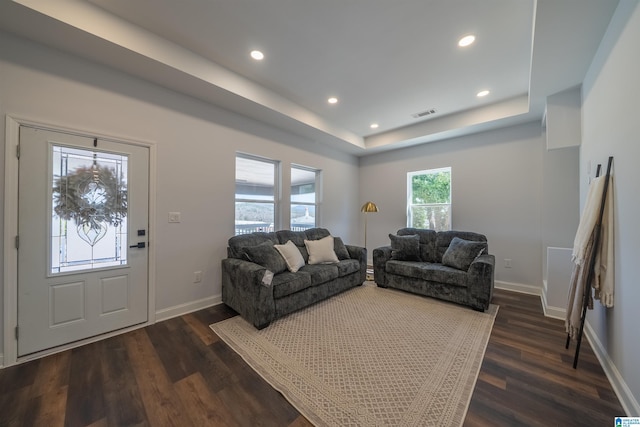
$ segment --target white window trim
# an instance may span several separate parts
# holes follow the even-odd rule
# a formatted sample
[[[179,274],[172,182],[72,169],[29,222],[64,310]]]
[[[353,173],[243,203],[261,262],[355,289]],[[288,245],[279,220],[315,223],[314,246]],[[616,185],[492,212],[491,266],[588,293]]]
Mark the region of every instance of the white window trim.
[[[437,168],[408,172],[407,175],[407,187],[406,210],[406,219],[407,217],[406,226],[409,227],[413,227],[413,220],[411,206],[434,206],[449,205],[449,218],[450,230],[453,230],[452,215],[452,204],[453,184],[451,179],[450,184],[450,203],[436,203],[412,204],[412,177],[418,175],[434,174],[442,172],[449,172],[452,177],[452,167],[440,167],[442,168]]]
[[[282,175],[281,170],[281,162],[278,160],[242,152],[236,152],[234,160],[240,157],[245,159],[274,164],[274,198],[273,202],[274,206],[274,230],[278,230],[282,228],[281,221],[282,216],[281,213],[281,185],[282,187],[281,178]],[[260,203],[268,203],[263,199],[237,198],[234,189],[234,206],[237,202]],[[234,175],[234,188],[235,186],[235,177]],[[237,173],[234,167],[234,174]],[[234,223],[235,221],[235,213],[234,215]]]
[[[321,213],[322,201],[322,170],[315,168],[292,163],[290,167],[292,169],[297,169],[304,170],[315,173],[315,203],[301,202],[297,202],[294,204],[303,205],[315,206],[315,210],[316,214],[315,219],[315,226],[318,227],[320,226],[322,217]],[[289,206],[290,211],[292,203],[291,200],[291,195],[290,193]],[[289,186],[291,189],[292,184],[290,181]],[[291,222],[291,217],[288,221]]]

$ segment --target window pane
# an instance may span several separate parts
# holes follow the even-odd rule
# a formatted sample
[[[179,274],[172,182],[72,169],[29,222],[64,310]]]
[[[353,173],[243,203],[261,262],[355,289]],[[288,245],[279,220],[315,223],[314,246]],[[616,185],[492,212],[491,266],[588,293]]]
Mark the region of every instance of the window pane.
[[[407,226],[412,227],[430,229],[438,231],[451,230],[451,168],[441,168],[408,173],[408,213]]]
[[[127,265],[127,168],[128,160],[126,155],[102,153],[53,145],[52,152],[53,166],[52,170],[51,239],[50,250],[51,274],[114,266]]]
[[[275,222],[276,202],[277,189],[276,185],[277,173],[277,162],[240,155],[236,155],[236,169],[235,216],[235,235],[260,231],[273,231]]]
[[[274,203],[246,202],[235,202],[235,235],[244,234],[259,231],[267,232],[274,231]]]
[[[291,204],[291,224],[290,229],[294,231],[299,231],[315,227],[316,223],[315,219],[316,215],[315,209],[315,205],[309,205]]]
[[[422,205],[413,205],[411,208],[412,227],[418,228],[429,229],[439,231],[450,230],[451,226],[450,205],[438,205],[434,206]]]
[[[267,200],[274,201],[275,189],[275,171],[276,167],[275,163],[269,161],[265,161],[237,156],[236,159],[236,199]]]
[[[439,171],[437,172],[412,175],[412,197],[411,201],[413,204],[436,203],[450,203],[450,199],[451,189],[450,185],[451,181],[451,175],[450,171]]]
[[[291,194],[290,229],[296,231],[304,230],[310,228],[315,227],[317,223],[316,218],[317,197],[316,190],[316,183],[318,171],[301,167],[291,167]]]

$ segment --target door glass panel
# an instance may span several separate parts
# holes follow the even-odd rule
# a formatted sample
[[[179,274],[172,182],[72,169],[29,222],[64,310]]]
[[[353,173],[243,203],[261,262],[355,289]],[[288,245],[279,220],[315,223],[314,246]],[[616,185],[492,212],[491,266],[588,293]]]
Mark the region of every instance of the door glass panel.
[[[51,178],[52,200],[51,209],[50,270],[51,274],[127,265],[127,183],[128,159],[126,155],[98,152],[61,146],[52,146],[52,173]]]

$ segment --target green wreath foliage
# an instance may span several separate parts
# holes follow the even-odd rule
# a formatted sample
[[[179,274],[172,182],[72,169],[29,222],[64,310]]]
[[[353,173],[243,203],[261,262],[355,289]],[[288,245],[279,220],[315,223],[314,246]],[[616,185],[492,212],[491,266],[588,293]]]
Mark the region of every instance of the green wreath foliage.
[[[53,186],[54,212],[61,218],[65,220],[73,220],[77,224],[87,224],[92,228],[96,229],[100,228],[100,223],[104,222],[117,227],[127,215],[127,191],[124,183],[116,173],[114,169],[99,165],[91,167],[80,167],[68,175],[55,179]],[[92,202],[86,199],[87,189],[91,183],[95,181],[95,175],[102,186],[104,199],[99,202]]]

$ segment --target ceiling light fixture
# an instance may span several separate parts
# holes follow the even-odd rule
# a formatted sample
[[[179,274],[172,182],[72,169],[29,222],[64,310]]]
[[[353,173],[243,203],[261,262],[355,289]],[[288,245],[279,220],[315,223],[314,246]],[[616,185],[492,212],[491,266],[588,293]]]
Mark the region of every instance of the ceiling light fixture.
[[[458,45],[458,46],[463,47],[465,47],[471,45],[475,40],[475,36],[471,35],[467,35],[459,40]]]
[[[260,60],[264,59],[264,55],[261,51],[257,50],[253,50],[250,54],[252,58],[256,60]]]
[[[483,90],[477,93],[477,97],[482,97],[486,96],[491,92],[487,90]]]
[[[335,97],[332,97],[328,98],[327,102],[330,104],[336,104],[338,101],[339,100]]]
[[[379,124],[377,123],[372,123],[370,126],[371,129],[377,129],[379,126]]]

